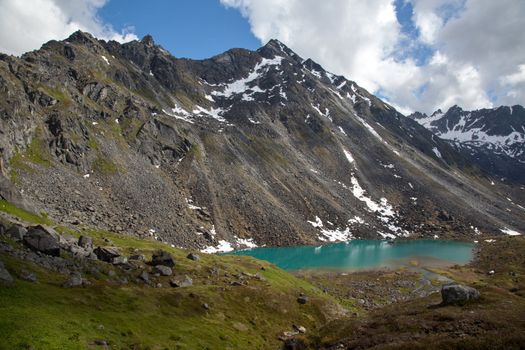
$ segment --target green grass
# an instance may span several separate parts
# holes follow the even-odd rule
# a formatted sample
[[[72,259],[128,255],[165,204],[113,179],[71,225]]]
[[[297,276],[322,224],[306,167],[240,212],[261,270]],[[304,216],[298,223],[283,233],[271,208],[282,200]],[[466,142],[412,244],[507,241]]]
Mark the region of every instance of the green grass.
[[[36,266],[0,252],[0,259],[14,277],[23,269],[37,274],[39,284],[34,284],[18,279],[12,285],[0,286],[0,349],[88,349],[95,340],[105,340],[115,349],[257,349],[278,348],[281,343],[277,338],[282,332],[291,330],[293,324],[303,325],[312,333],[330,317],[330,310],[337,309],[335,300],[310,284],[266,262],[247,257],[200,254],[201,260],[197,262],[186,258],[188,252],[151,239],[141,239],[123,234],[83,227],[74,229],[56,225],[56,231],[77,236],[90,235],[96,245],[117,245],[124,255],[144,254],[148,261],[155,250],[162,249],[171,253],[175,259],[174,276],[190,275],[195,285],[185,288],[169,288],[169,277],[158,277],[155,282],[163,284],[164,288],[150,288],[134,282],[141,269],[133,270],[131,274],[103,262],[93,262],[91,266],[97,266],[102,275],[97,277],[84,269],[83,276],[87,276],[93,285],[83,288],[65,289],[61,287],[67,277]],[[22,210],[4,201],[0,203],[0,209],[30,222],[52,224],[49,220]],[[131,283],[124,285],[113,284],[107,272],[112,269],[121,277],[127,277]],[[311,298],[306,305],[297,304],[296,297],[303,292]],[[239,278],[244,275],[248,283],[244,286],[232,286],[230,282]],[[221,269],[219,277],[210,273],[212,268]],[[5,241],[17,248],[19,243]],[[209,311],[203,308],[204,303],[209,304]],[[62,257],[69,258],[68,254],[62,253]],[[258,273],[263,279],[254,278]]]
[[[10,166],[10,178],[13,183],[18,183],[22,172],[29,173],[34,171],[32,164],[47,167],[51,167],[52,163],[51,159],[51,155],[47,146],[44,140],[40,138],[39,133],[37,132],[25,150],[20,152],[16,152],[11,158],[9,162]]]
[[[14,205],[4,200],[0,200],[0,211],[10,214],[30,223],[37,224],[42,224],[49,225],[53,223],[49,220],[46,216],[42,216],[38,215],[17,207]]]
[[[117,174],[119,170],[116,164],[110,160],[104,157],[103,155],[99,154],[95,160],[92,165],[93,170],[98,173],[100,174],[107,175],[112,175]]]

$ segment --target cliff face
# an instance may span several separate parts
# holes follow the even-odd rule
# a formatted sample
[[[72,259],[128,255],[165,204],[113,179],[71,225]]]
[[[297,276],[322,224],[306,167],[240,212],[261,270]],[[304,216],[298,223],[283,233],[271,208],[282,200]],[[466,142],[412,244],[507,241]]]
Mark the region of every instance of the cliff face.
[[[257,245],[282,245],[365,238],[472,236],[481,233],[496,233],[505,228],[525,231],[522,192],[504,182],[491,186],[491,179],[461,151],[344,77],[331,74],[311,60],[304,60],[275,39],[255,52],[235,48],[207,60],[176,59],[149,38],[124,44],[100,41],[85,33],[77,32],[63,42],[53,41],[21,57],[0,56],[0,145],[4,164],[1,197],[47,213],[57,221],[90,225],[140,235],[151,235],[178,246],[214,251]]]

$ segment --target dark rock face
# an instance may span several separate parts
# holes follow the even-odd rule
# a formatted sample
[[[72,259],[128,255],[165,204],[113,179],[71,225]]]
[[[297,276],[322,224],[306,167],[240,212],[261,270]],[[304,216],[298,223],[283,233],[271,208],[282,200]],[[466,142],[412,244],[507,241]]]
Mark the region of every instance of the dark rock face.
[[[96,254],[97,258],[105,262],[109,262],[112,263],[113,259],[117,258],[121,256],[119,249],[115,247],[97,247],[94,251],[95,255]]]
[[[47,255],[56,256],[56,257],[60,256],[60,248],[58,240],[52,235],[41,227],[35,227],[29,229],[27,233],[23,238],[24,244],[29,248],[34,251],[40,252]]]
[[[234,49],[206,60],[176,59],[149,37],[124,44],[99,40],[86,33],[77,32],[65,41],[54,41],[19,58],[0,55],[0,166],[4,175],[17,175],[16,187],[9,180],[10,176],[0,176],[0,197],[15,202],[28,202],[40,211],[45,210],[53,219],[151,238],[182,247],[213,252],[225,247],[240,248],[256,245],[311,244],[353,238],[431,237],[437,235],[475,236],[477,232],[497,232],[504,227],[525,232],[525,220],[518,210],[506,210],[507,196],[517,205],[523,205],[525,198],[509,185],[491,187],[472,159],[448,141],[443,140],[343,76],[333,75],[311,60],[305,60],[275,39],[256,51]],[[438,216],[440,209],[452,214],[454,220],[441,220]]]
[[[165,251],[160,250],[153,253],[152,258],[151,265],[156,266],[161,265],[169,267],[174,267],[175,263],[171,254]]]
[[[467,302],[479,299],[480,295],[479,291],[474,288],[462,285],[456,284],[452,284],[443,286],[441,290],[442,300],[443,305],[459,304],[463,304]]]

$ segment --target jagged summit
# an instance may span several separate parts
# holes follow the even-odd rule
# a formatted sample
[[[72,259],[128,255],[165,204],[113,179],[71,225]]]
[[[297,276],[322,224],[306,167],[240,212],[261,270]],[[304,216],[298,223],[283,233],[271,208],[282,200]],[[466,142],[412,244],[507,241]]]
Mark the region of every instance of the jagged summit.
[[[150,34],[146,34],[141,40],[142,43],[148,46],[154,46],[155,44],[155,42],[153,38]]]

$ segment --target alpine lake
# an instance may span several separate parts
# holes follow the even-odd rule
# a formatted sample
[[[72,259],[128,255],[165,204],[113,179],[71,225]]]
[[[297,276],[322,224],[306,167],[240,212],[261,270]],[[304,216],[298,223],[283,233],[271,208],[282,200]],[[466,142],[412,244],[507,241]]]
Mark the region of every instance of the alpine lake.
[[[364,270],[368,269],[397,268],[404,266],[414,267],[462,265],[468,263],[473,257],[474,243],[454,241],[436,240],[413,240],[395,241],[373,240],[352,240],[352,241],[315,246],[269,247],[254,248],[230,252],[225,254],[249,256],[270,262],[285,270],[320,269]]]

